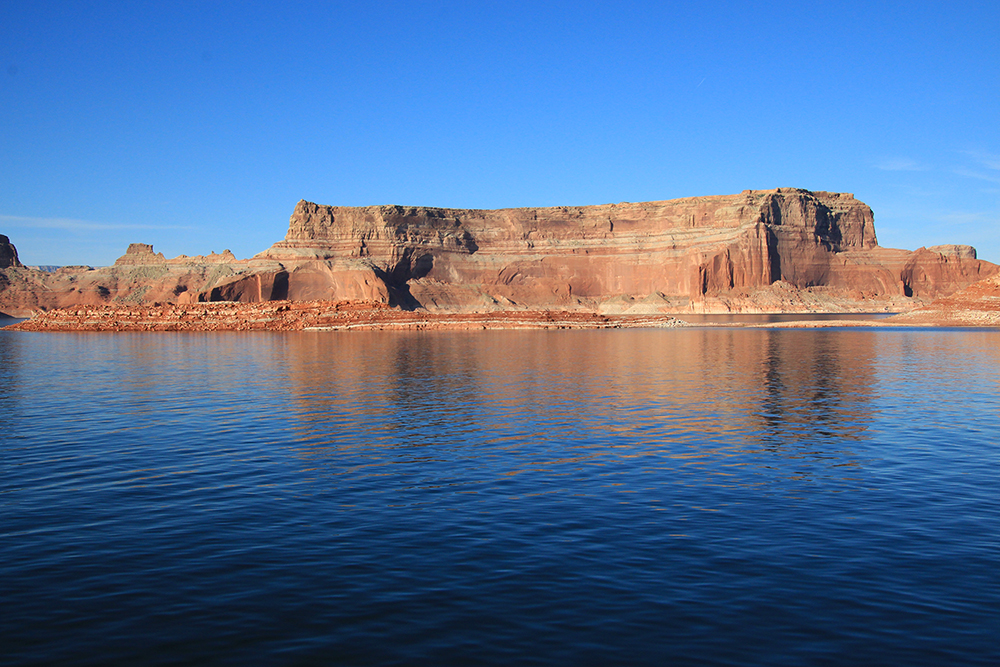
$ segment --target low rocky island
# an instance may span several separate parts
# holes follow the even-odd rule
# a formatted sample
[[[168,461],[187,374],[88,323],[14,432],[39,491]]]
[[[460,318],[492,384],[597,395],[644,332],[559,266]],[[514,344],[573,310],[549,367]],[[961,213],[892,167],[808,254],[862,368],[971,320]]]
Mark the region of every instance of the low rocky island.
[[[320,328],[456,328],[675,326],[674,315],[717,313],[906,313],[888,321],[998,326],[995,304],[999,266],[979,259],[971,246],[947,245],[909,251],[879,247],[871,208],[849,194],[781,188],[730,195],[596,206],[475,210],[393,206],[335,207],[300,201],[293,211],[285,238],[250,259],[237,259],[231,252],[167,259],[147,244],[133,243],[111,268],[63,267],[51,272],[23,266],[8,238],[0,235],[0,314],[33,318],[16,326],[23,330],[294,330]]]

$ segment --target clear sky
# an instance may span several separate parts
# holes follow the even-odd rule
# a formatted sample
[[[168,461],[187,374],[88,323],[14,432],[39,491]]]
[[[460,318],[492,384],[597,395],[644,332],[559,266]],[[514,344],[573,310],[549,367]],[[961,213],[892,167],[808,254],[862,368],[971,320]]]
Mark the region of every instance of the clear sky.
[[[401,204],[469,208],[596,204],[667,199],[779,187],[851,192],[874,208],[880,245],[912,249],[942,243],[975,244],[981,258],[1000,263],[1000,2],[986,2],[433,2],[23,2],[0,0],[0,233],[10,236],[25,264],[111,264],[132,241],[151,243],[169,257],[231,250],[239,257],[250,257],[284,236],[293,206],[300,199],[335,205]]]

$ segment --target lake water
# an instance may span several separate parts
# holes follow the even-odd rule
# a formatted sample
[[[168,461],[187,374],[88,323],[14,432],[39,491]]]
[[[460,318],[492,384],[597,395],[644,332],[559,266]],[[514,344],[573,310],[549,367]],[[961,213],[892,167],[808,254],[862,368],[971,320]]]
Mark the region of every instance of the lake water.
[[[1000,657],[1000,331],[693,328],[603,331],[350,332],[275,334],[37,334],[0,331],[0,663],[6,664],[929,664],[998,664]]]

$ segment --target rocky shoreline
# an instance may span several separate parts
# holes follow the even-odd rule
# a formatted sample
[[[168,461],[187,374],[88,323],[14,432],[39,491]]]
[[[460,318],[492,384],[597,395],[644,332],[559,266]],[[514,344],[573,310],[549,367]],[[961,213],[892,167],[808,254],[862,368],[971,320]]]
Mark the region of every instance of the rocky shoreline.
[[[30,319],[7,326],[7,330],[32,331],[121,332],[304,331],[365,329],[380,330],[560,329],[658,328],[693,326],[724,326],[777,328],[866,327],[918,327],[927,326],[1000,328],[1000,275],[994,275],[914,310],[882,319],[809,319],[818,312],[810,309],[799,310],[803,320],[760,323],[686,322],[683,314],[652,313],[642,314],[605,314],[576,310],[492,310],[484,312],[429,312],[423,309],[405,310],[374,301],[299,301],[160,303],[76,306],[39,312]]]
[[[164,304],[120,307],[112,306],[80,307],[48,311],[0,329],[29,332],[186,332],[388,330],[477,330],[550,329],[602,329],[704,327],[771,328],[890,327],[955,327],[1000,328],[1000,293],[999,289],[991,309],[963,307],[946,308],[937,302],[925,308],[880,319],[811,319],[816,313],[801,313],[803,319],[774,322],[752,322],[686,321],[682,315],[611,315],[574,311],[502,311],[479,313],[432,313],[424,311],[405,311],[373,303],[315,301],[299,302]]]
[[[366,329],[376,330],[477,329],[594,329],[686,326],[684,322],[669,315],[620,316],[580,312],[554,311],[502,311],[483,313],[432,313],[396,309],[378,303],[317,301],[274,301],[259,303],[210,303],[75,307],[44,312],[4,328],[17,331],[80,332],[211,332],[234,331],[308,331]]]

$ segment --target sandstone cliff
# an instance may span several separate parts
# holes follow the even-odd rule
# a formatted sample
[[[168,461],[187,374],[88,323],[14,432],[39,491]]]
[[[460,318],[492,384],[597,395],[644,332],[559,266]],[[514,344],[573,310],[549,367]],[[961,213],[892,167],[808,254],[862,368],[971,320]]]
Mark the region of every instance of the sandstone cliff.
[[[738,195],[691,198],[660,202],[609,204],[604,206],[473,210],[388,206],[354,208],[326,206],[300,201],[293,213],[286,238],[258,256],[292,266],[310,262],[336,262],[340,269],[371,270],[386,286],[393,301],[405,306],[447,310],[475,307],[585,308],[611,311],[659,298],[659,311],[712,308],[721,310],[742,309],[740,300],[779,282],[796,289],[821,288],[838,291],[855,301],[912,297],[935,298],[998,270],[996,266],[976,259],[974,251],[952,247],[911,252],[879,248],[871,209],[852,195],[781,188],[768,191],[745,191]]]
[[[168,259],[145,244],[132,244],[114,266],[101,269],[68,266],[50,274],[21,267],[11,246],[12,259],[0,272],[0,312],[17,315],[60,307],[108,303],[305,300],[371,302],[437,311],[465,311],[510,309],[575,310],[609,313],[847,310],[904,310],[951,293],[998,271],[998,266],[979,260],[969,246],[938,246],[913,252],[878,247],[871,209],[852,195],[781,188],[730,195],[596,206],[473,210],[393,206],[335,207],[301,201],[295,206],[285,238],[251,259],[238,260],[230,253]]]
[[[146,244],[133,244],[114,266],[96,269],[88,266],[65,266],[49,272],[18,265],[0,270],[0,313],[11,316],[24,317],[36,312],[72,306],[105,304],[109,303],[180,302],[207,300],[218,286],[227,284],[257,270],[238,260],[231,254],[176,258],[169,261]]]

